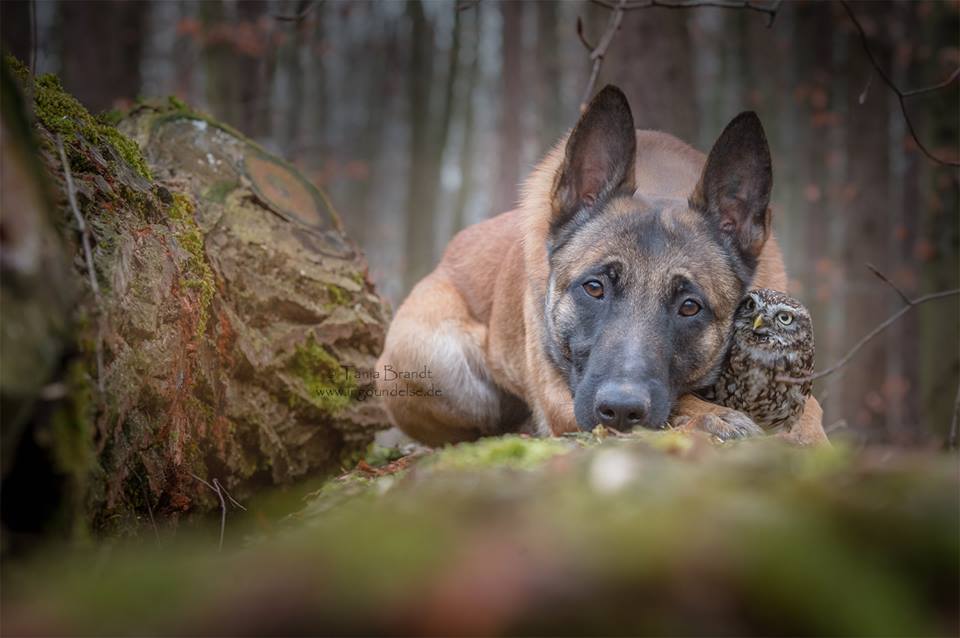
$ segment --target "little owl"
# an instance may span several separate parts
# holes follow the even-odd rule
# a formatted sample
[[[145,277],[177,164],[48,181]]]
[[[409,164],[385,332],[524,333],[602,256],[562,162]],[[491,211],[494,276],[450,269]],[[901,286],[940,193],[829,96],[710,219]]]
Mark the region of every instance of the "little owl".
[[[764,429],[783,429],[789,431],[801,414],[811,391],[811,382],[791,383],[776,379],[789,377],[800,378],[811,375],[813,369],[815,348],[811,318],[805,307],[798,301],[781,292],[763,288],[750,291],[736,311],[730,350],[717,382],[705,392],[706,397],[719,404],[745,413]]]

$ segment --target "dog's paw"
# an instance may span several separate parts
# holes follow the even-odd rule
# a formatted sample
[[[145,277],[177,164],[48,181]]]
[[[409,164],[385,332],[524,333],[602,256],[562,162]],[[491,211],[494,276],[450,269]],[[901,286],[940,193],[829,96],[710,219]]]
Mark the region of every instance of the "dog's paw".
[[[747,415],[736,410],[729,409],[714,413],[701,414],[693,417],[681,417],[675,421],[675,428],[685,431],[695,431],[704,432],[721,441],[736,440],[764,434],[763,430]]]

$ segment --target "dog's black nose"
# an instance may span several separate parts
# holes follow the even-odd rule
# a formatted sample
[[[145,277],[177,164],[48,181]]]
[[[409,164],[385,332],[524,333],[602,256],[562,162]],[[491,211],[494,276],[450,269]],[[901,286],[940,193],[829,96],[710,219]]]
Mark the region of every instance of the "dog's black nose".
[[[618,383],[610,382],[602,385],[597,392],[595,402],[595,413],[598,423],[617,429],[628,429],[641,425],[646,425],[651,409],[651,398],[649,390],[643,385],[627,383]]]

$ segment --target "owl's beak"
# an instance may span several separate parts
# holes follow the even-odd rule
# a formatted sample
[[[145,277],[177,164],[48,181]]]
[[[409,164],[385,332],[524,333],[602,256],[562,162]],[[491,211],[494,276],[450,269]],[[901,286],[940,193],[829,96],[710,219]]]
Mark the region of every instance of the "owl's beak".
[[[753,325],[753,330],[757,330],[761,327],[763,326],[763,318],[762,314],[758,314],[755,318]]]

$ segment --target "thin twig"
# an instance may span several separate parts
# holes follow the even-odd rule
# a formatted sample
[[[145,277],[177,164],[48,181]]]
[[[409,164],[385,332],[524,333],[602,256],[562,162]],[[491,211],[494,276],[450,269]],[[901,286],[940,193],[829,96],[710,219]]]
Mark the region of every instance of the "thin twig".
[[[878,269],[870,263],[866,263],[866,267],[878,278],[896,292],[906,306],[912,303],[911,298]]]
[[[583,24],[582,19],[578,16],[576,24],[576,32],[580,41],[588,51],[592,53],[595,47],[588,42],[585,36],[583,28]]]
[[[246,508],[233,498],[222,484],[220,483],[218,479],[214,478],[213,481],[214,486],[221,490],[230,502],[236,507],[246,512]]]
[[[747,0],[628,0],[621,9],[626,10],[644,9],[655,7],[671,9],[688,9],[706,7],[729,9],[745,9],[758,12],[767,15],[767,28],[772,27],[783,0],[775,0],[766,3]],[[610,0],[590,0],[594,3],[609,9],[617,9],[620,5]]]
[[[622,22],[624,14],[624,8],[627,4],[627,0],[618,0],[618,4],[608,20],[607,27],[597,46],[590,49],[589,58],[592,62],[591,73],[581,101],[580,109],[581,113],[585,112],[588,103],[593,94],[603,59]],[[586,44],[585,38],[580,39]]]
[[[196,475],[191,473],[191,476],[205,485],[209,488],[216,494],[220,501],[221,507],[221,521],[218,547],[218,551],[222,551],[225,531],[226,516],[227,510],[226,504],[221,490],[216,487],[205,480]]]
[[[197,475],[190,473],[192,477],[206,486],[214,492],[220,500],[221,508],[221,521],[218,547],[218,551],[222,551],[225,532],[227,505],[224,495],[228,498],[230,503],[244,511],[247,509],[233,498],[216,478],[212,479],[212,484]]]
[[[885,283],[891,287],[901,298],[905,305],[862,338],[836,363],[826,369],[808,376],[801,377],[789,376],[778,376],[776,381],[796,384],[814,381],[832,374],[836,372],[848,363],[859,350],[874,338],[893,324],[904,315],[917,306],[935,300],[960,295],[960,288],[933,293],[914,298],[910,298],[891,282],[889,278],[882,274],[873,266],[868,264],[868,268]]]
[[[948,437],[947,445],[948,449],[956,449],[958,441],[958,423],[960,423],[960,387],[959,385],[955,401],[954,408],[950,430]]]
[[[934,85],[906,91],[902,91],[902,96],[905,98],[913,97],[919,95],[940,90],[948,86],[960,78],[960,67],[958,67],[944,80]]]
[[[960,78],[960,67],[947,78],[938,84],[909,91],[904,91],[899,88],[879,64],[870,47],[869,40],[864,29],[846,0],[842,0],[841,3],[850,19],[858,31],[862,46],[873,68],[887,87],[897,96],[902,114],[908,130],[914,141],[923,154],[933,161],[943,165],[952,166],[960,166],[960,161],[946,160],[936,156],[920,141],[906,107],[906,98],[924,94],[945,88]]]
[[[57,134],[56,139],[59,154],[63,166],[67,191],[68,201],[79,230],[90,282],[97,306],[98,313],[102,314],[103,310],[101,295],[94,264],[90,242],[90,232],[77,204],[76,191],[69,162],[65,152],[61,136]],[[104,392],[103,378],[102,323],[98,321],[98,332],[96,342],[97,383],[100,394]]]

